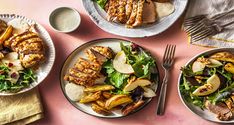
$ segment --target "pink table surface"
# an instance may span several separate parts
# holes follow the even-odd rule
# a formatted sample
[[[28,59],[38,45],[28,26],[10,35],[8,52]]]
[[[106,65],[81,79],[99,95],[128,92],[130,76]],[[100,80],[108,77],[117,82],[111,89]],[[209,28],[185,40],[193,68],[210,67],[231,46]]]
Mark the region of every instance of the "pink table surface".
[[[166,44],[177,44],[176,61],[172,70],[168,88],[168,94],[166,106],[166,111],[164,116],[156,116],[156,103],[157,99],[155,99],[146,107],[142,110],[128,117],[117,119],[103,119],[90,116],[78,110],[68,102],[61,91],[59,79],[59,73],[62,65],[65,59],[74,49],[80,45],[93,39],[110,37],[119,38],[123,38],[105,32],[100,29],[92,22],[83,8],[81,0],[0,0],[0,13],[7,13],[23,15],[27,17],[35,20],[42,24],[49,32],[54,42],[56,49],[56,57],[55,64],[52,71],[46,80],[39,86],[45,111],[45,118],[34,123],[36,125],[72,125],[76,124],[81,125],[117,125],[121,124],[128,125],[214,125],[215,123],[206,121],[190,112],[181,102],[177,90],[177,83],[180,67],[184,65],[189,59],[200,52],[209,49],[202,47],[194,46],[188,44],[186,34],[180,30],[181,21],[178,21],[166,31],[156,36],[147,38],[135,39],[124,38],[134,42],[148,49],[157,57],[158,62],[161,62],[162,57]],[[62,6],[74,7],[80,12],[82,20],[81,25],[75,32],[66,34],[53,31],[49,25],[48,19],[50,12],[56,8]],[[160,66],[161,74],[163,74],[161,67]]]

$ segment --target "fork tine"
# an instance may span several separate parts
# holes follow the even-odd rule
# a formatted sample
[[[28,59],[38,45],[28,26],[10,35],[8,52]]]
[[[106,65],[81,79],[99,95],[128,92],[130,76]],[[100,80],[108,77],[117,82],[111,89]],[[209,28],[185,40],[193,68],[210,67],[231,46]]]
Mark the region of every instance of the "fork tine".
[[[214,29],[210,28],[206,29],[204,29],[204,30],[195,34],[192,34],[190,35],[195,37],[193,38],[202,37],[200,36],[205,36],[207,34],[211,34],[211,32],[214,32]]]
[[[174,60],[174,56],[176,47],[175,45],[171,45],[171,47],[170,58],[169,63],[172,64]]]
[[[189,25],[194,24],[198,22],[204,18],[194,18],[196,19],[192,19],[186,20],[184,21],[184,25]]]
[[[204,24],[205,23],[201,22],[197,24],[196,24],[193,26],[187,29],[186,31],[192,33],[196,32],[203,28],[204,28]]]
[[[213,30],[212,32],[208,32],[208,33],[199,37],[192,38],[193,42],[196,42],[206,38],[207,37],[211,36],[214,32]]]
[[[169,49],[169,45],[167,45],[164,53],[163,62],[167,59],[167,57]]]
[[[199,36],[201,36],[209,32],[210,31],[212,30],[208,29],[203,29],[205,30],[201,29],[202,31],[195,32],[190,34],[192,36],[196,36],[194,37]]]
[[[174,60],[175,51],[176,49],[176,45],[173,45],[172,56],[171,58]]]
[[[199,16],[190,17],[185,19],[185,22],[188,21],[199,19],[204,18],[206,16],[204,15],[197,15]]]

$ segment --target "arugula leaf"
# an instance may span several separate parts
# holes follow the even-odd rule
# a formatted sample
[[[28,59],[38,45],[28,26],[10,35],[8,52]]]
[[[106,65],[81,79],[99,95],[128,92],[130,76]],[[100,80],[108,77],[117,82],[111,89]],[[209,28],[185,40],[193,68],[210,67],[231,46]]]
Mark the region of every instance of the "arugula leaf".
[[[140,78],[146,78],[150,79],[151,75],[151,74],[156,67],[155,66],[155,62],[153,58],[141,48],[140,47],[137,49],[138,51],[132,49],[131,45],[124,45],[121,41],[120,45],[122,52],[123,50],[125,54],[127,59],[127,63],[129,63],[132,67],[134,70],[135,75]]]
[[[182,96],[183,94],[184,99],[188,102],[193,104],[201,108],[202,110],[204,107],[204,99],[206,98],[202,97],[196,96],[192,94],[193,91],[198,88],[198,86],[194,86],[190,85],[188,81],[186,79],[184,75],[182,76],[183,78],[183,82],[179,87],[181,94]]]
[[[195,72],[195,74],[192,70],[192,66],[191,65],[187,65],[189,66],[181,67],[182,74],[187,77],[193,77],[194,76],[203,74],[203,71]]]
[[[7,80],[9,77],[7,73],[5,73],[1,75],[0,76],[0,92],[3,91],[7,91],[16,92],[22,89],[23,88],[28,87],[31,83],[37,79],[37,78],[32,70],[33,69],[25,69],[20,72],[20,77],[18,81],[16,82],[18,83],[13,84],[8,80]],[[0,70],[4,70],[8,72],[10,69],[7,67],[3,65],[0,65]]]
[[[109,60],[103,64],[103,67],[108,75],[106,81],[108,84],[112,84],[113,85],[117,88],[121,88],[127,83],[127,79],[128,79],[130,75],[121,73],[116,71],[113,66],[111,60]]]
[[[104,9],[105,6],[107,2],[107,0],[92,0],[95,2],[102,8]]]

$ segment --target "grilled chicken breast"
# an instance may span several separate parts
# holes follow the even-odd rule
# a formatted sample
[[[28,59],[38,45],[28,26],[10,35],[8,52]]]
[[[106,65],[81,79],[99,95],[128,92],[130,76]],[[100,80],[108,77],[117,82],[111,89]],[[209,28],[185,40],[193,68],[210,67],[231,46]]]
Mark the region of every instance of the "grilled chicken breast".
[[[106,5],[105,7],[105,11],[106,9],[108,15],[107,18],[108,21],[118,22],[124,24],[126,24],[126,27],[130,28],[140,26],[144,24],[152,23],[156,21],[157,18],[156,17],[155,6],[152,0],[109,0]]]
[[[125,12],[126,10],[125,9],[126,3],[127,5],[127,0],[119,0],[118,12],[117,13],[117,18],[120,23],[125,23],[127,20],[126,14]]]
[[[89,59],[80,58],[79,57],[77,61],[74,65],[68,72],[64,77],[64,79],[70,82],[76,83],[76,84],[84,86],[92,86],[97,83],[103,82],[105,78],[100,72],[100,71],[102,67],[101,67],[103,63],[106,59],[110,59],[113,58],[113,53],[111,49],[107,47],[98,46],[94,46],[86,50],[86,55],[88,58]]]
[[[211,104],[211,103],[210,101],[206,101],[205,104],[205,106],[208,110],[217,115],[217,118],[221,120],[225,120],[223,121],[231,119],[233,116],[233,114],[229,108],[223,103],[219,103],[215,105]]]
[[[138,0],[137,6],[138,5],[136,18],[134,24],[132,26],[134,27],[142,25],[142,21],[143,23],[142,19],[143,13],[143,9],[145,1],[146,0]]]
[[[23,33],[15,36],[13,36],[7,40],[3,43],[5,47],[7,47],[18,53],[19,53],[19,57],[23,66],[26,68],[32,67],[36,66],[45,60],[45,48],[43,40],[37,35],[39,34],[29,31],[27,31]]]

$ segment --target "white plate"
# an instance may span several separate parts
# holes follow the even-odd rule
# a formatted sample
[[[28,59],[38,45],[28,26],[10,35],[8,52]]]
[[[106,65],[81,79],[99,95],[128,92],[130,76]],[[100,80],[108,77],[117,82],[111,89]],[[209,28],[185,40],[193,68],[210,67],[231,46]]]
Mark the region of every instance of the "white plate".
[[[80,57],[87,58],[85,55],[84,51],[88,48],[92,46],[103,46],[110,47],[114,52],[118,52],[121,51],[120,44],[120,42],[124,42],[124,44],[129,44],[130,42],[125,40],[112,38],[107,38],[103,39],[100,39],[91,41],[80,46],[71,53],[66,60],[61,70],[60,77],[60,81],[62,90],[65,96],[70,103],[75,107],[81,111],[90,115],[97,116],[97,117],[110,118],[124,117],[119,110],[112,113],[114,114],[112,115],[107,116],[101,115],[93,111],[89,105],[85,104],[83,104],[70,100],[66,94],[65,89],[65,85],[70,82],[64,80],[63,78],[70,68],[73,67],[79,56]],[[157,67],[156,69],[155,69],[158,75],[156,76],[155,77],[155,83],[152,87],[156,92],[157,88],[157,87],[159,83],[159,75]],[[152,100],[150,99],[148,99],[144,104],[144,105],[138,108],[135,112],[141,109]]]
[[[181,100],[186,107],[192,112],[202,118],[213,122],[222,123],[234,123],[234,118],[228,121],[222,121],[218,119],[217,119],[215,114],[211,112],[206,109],[202,110],[198,107],[188,102],[184,99],[183,95],[181,95],[179,88],[179,86],[182,82],[181,83],[182,79],[182,73],[181,71],[178,81],[178,92]],[[193,63],[199,56],[204,55],[211,55],[212,53],[216,53],[222,51],[229,51],[233,53],[234,53],[234,48],[218,48],[216,49],[212,49],[201,53],[195,56],[190,60],[187,62],[185,66],[186,66]]]
[[[95,24],[100,28],[107,32],[117,35],[127,37],[146,37],[156,35],[164,31],[170,27],[182,14],[187,6],[188,0],[172,0],[173,3],[175,7],[175,11],[170,15],[161,19],[156,22],[155,23],[140,27],[131,29],[129,28],[125,28],[125,26],[124,25],[111,22],[109,22],[105,19],[106,17],[106,12],[101,8],[92,0],[83,0],[83,4],[90,17]]]
[[[5,92],[1,92],[0,95],[1,96],[13,95],[21,93],[28,91],[32,89],[41,83],[47,76],[50,72],[53,66],[55,59],[55,48],[52,40],[50,36],[43,26],[42,26],[38,23],[23,16],[12,14],[0,14],[0,19],[5,21],[8,22],[13,19],[15,19],[15,18],[24,20],[30,24],[36,24],[35,27],[37,31],[38,32],[40,37],[42,38],[45,43],[46,47],[46,61],[42,64],[40,66],[38,70],[36,71],[37,81],[32,83],[30,86],[30,87],[22,89],[21,91],[14,93]]]

